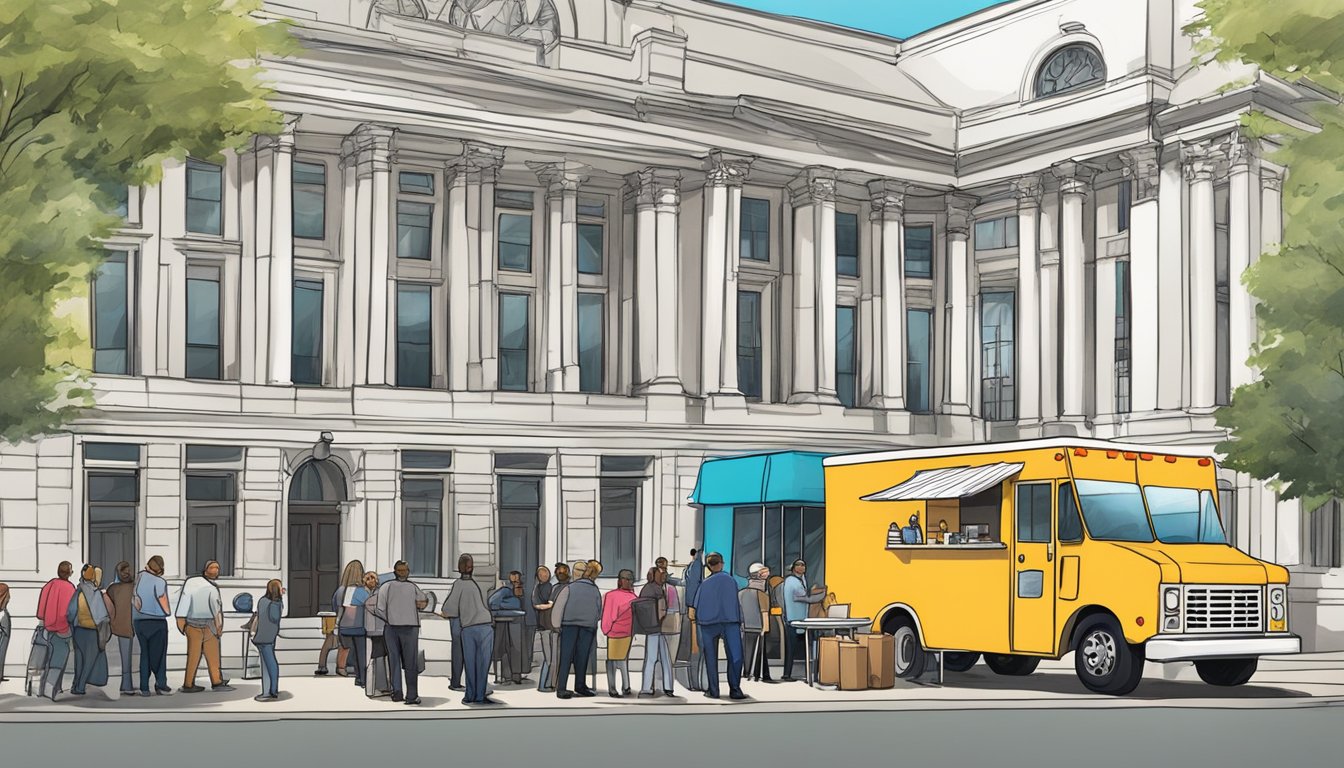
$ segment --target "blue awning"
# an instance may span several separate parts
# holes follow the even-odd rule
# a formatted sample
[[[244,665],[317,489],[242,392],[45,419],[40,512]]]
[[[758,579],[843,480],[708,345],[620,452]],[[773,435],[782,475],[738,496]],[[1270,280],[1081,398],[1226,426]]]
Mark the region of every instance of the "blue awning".
[[[789,451],[733,457],[709,459],[702,464],[695,489],[691,496],[691,503],[709,506],[790,502],[821,505],[825,500],[822,462],[829,454]]]

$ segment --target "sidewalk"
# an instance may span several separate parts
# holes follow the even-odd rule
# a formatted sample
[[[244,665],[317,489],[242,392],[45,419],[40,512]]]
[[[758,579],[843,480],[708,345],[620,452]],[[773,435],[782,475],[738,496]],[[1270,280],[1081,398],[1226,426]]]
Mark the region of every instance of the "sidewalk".
[[[118,698],[114,679],[111,690],[91,689],[85,697],[64,696],[57,702],[23,696],[22,678],[0,684],[0,722],[32,722],[119,718],[131,721],[175,721],[225,718],[239,720],[368,718],[484,718],[504,716],[548,716],[601,713],[623,714],[809,711],[888,711],[944,709],[1181,707],[1186,708],[1261,708],[1306,707],[1344,704],[1344,652],[1264,659],[1250,684],[1237,688],[1217,688],[1200,682],[1191,664],[1149,665],[1142,685],[1128,697],[1097,696],[1085,690],[1074,675],[1070,656],[1059,662],[1044,662],[1036,674],[1022,678],[998,677],[981,664],[965,674],[948,673],[943,686],[922,686],[899,681],[895,689],[858,691],[820,691],[799,683],[743,683],[750,700],[738,702],[724,698],[718,701],[678,689],[678,698],[607,698],[604,676],[599,676],[597,698],[563,700],[535,691],[535,684],[499,686],[493,695],[499,706],[466,706],[461,703],[462,694],[449,690],[446,676],[421,676],[422,707],[410,707],[382,698],[370,700],[348,678],[283,675],[279,702],[253,702],[260,681],[233,678],[234,692]]]

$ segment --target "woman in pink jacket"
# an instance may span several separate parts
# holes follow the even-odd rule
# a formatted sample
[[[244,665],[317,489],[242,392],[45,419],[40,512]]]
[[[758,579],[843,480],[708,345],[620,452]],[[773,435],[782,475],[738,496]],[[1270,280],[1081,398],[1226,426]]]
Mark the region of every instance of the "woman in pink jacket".
[[[633,634],[633,617],[632,604],[637,597],[633,589],[633,572],[627,569],[619,571],[617,588],[604,596],[601,629],[608,639],[606,668],[609,696],[618,698],[631,693],[628,660]],[[617,669],[622,673],[624,685],[619,693],[615,685]]]

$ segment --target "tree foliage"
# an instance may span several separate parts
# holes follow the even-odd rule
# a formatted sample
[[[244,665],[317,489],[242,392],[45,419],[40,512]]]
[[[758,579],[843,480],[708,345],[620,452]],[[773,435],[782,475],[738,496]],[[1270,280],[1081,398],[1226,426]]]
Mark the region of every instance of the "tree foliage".
[[[245,144],[253,135],[278,131],[282,118],[265,103],[269,92],[258,80],[260,55],[289,53],[293,44],[284,24],[258,22],[252,15],[261,0],[0,0],[0,291],[0,438],[15,441],[55,429],[90,404],[90,389],[72,351],[88,346],[71,318],[59,316],[63,299],[86,293],[89,276],[104,255],[100,244],[120,223],[113,211],[117,192],[126,186],[157,183],[164,162],[190,155],[208,158]]]
[[[1230,406],[1219,411],[1218,424],[1232,430],[1233,438],[1220,447],[1228,456],[1227,465],[1261,478],[1277,478],[1284,498],[1344,496],[1344,113],[1337,95],[1344,92],[1344,11],[1336,0],[1203,0],[1204,17],[1187,30],[1204,36],[1203,49],[1219,61],[1253,63],[1270,75],[1307,86],[1322,97],[1311,113],[1320,128],[1304,132],[1253,113],[1242,122],[1251,133],[1273,132],[1282,146],[1270,158],[1289,168],[1283,188],[1285,226],[1281,247],[1263,255],[1242,278],[1258,302],[1259,338],[1249,362],[1262,373],[1257,381],[1236,389]]]

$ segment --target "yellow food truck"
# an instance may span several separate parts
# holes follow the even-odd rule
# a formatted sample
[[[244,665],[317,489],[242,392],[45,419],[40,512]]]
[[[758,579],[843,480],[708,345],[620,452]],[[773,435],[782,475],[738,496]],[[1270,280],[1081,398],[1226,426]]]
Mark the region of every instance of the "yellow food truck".
[[[853,616],[874,616],[874,629],[897,637],[897,674],[908,678],[923,674],[927,650],[940,652],[945,670],[966,671],[982,657],[991,670],[1002,675],[1029,675],[1043,658],[1059,659],[1072,650],[1079,679],[1092,691],[1123,696],[1137,687],[1145,662],[1193,661],[1204,682],[1225,687],[1243,684],[1254,674],[1260,655],[1298,653],[1301,640],[1288,632],[1287,570],[1229,547],[1219,520],[1215,462],[1204,453],[1073,438],[1018,442],[841,455],[824,459],[828,588],[851,603]]]

